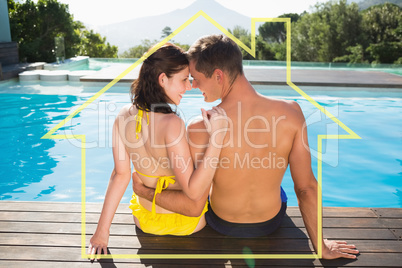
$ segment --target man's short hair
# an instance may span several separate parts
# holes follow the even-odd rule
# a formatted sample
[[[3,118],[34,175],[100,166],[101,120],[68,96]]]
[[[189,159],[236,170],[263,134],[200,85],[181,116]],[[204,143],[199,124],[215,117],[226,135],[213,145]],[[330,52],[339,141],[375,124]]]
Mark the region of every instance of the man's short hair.
[[[207,78],[211,77],[215,69],[219,69],[226,72],[229,76],[231,84],[238,76],[243,74],[242,58],[242,54],[236,43],[228,37],[224,35],[210,35],[198,39],[190,48],[187,54],[190,61],[195,61],[195,69],[199,72],[203,73]]]

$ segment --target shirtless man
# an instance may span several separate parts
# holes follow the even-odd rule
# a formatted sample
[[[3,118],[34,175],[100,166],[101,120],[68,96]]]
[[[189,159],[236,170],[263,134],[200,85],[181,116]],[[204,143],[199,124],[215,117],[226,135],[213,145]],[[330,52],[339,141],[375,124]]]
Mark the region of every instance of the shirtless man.
[[[289,165],[301,213],[307,230],[315,250],[317,250],[317,183],[311,168],[311,158],[308,145],[306,123],[301,109],[297,102],[271,99],[256,92],[244,75],[242,64],[242,55],[237,45],[228,37],[221,35],[212,35],[200,39],[189,49],[190,71],[193,80],[192,87],[200,89],[206,102],[212,102],[221,99],[219,106],[223,108],[229,118],[229,127],[219,159],[218,165],[209,195],[210,205],[205,217],[209,225],[218,232],[237,237],[252,237],[270,234],[278,228],[285,213],[287,198],[280,185],[287,167]],[[156,196],[156,203],[166,209],[190,216],[200,215],[208,195],[208,191],[199,202],[192,201],[182,191],[166,191]],[[209,136],[202,121],[191,122],[188,128],[189,142],[194,163],[201,161],[209,141]],[[344,257],[354,259],[358,253],[354,246],[342,241],[334,241],[322,240],[322,258],[329,259]],[[152,200],[155,191],[140,184],[134,172],[133,179],[134,191],[140,196]]]

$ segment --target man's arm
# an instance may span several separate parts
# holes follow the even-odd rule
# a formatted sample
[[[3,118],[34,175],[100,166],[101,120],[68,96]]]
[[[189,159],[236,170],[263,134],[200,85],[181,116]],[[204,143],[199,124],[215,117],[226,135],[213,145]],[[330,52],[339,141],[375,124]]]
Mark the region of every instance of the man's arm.
[[[192,217],[196,217],[200,216],[203,210],[209,193],[209,188],[204,194],[200,200],[196,201],[189,198],[183,191],[179,190],[164,190],[160,193],[156,195],[155,202],[157,205],[163,208],[183,215]],[[155,193],[155,189],[147,187],[143,184],[141,180],[138,176],[136,172],[132,173],[133,185],[133,189],[135,193],[139,196],[148,200],[152,202]]]
[[[209,189],[207,189],[200,200],[195,201],[191,199],[181,190],[165,190],[156,195],[155,202],[157,205],[165,209],[184,215],[194,217],[199,216],[202,212],[209,194]],[[205,151],[208,145],[209,137],[202,120],[188,125],[188,130],[190,150],[195,167],[203,157]],[[144,185],[136,173],[132,173],[133,183],[133,190],[137,195],[150,201],[153,200],[155,189],[149,188]]]
[[[311,168],[311,157],[308,144],[307,135],[307,129],[302,111],[297,103],[291,103],[293,114],[289,116],[289,118],[296,128],[296,133],[293,142],[292,148],[289,157],[290,171],[294,182],[294,186],[303,220],[310,238],[316,252],[318,248],[318,243],[322,243],[322,256],[324,259],[347,258],[355,259],[357,257],[354,254],[360,253],[356,250],[354,245],[347,245],[347,243],[343,241],[332,241],[324,240],[318,241],[318,237],[317,212],[318,208],[317,201],[317,193],[318,185]]]

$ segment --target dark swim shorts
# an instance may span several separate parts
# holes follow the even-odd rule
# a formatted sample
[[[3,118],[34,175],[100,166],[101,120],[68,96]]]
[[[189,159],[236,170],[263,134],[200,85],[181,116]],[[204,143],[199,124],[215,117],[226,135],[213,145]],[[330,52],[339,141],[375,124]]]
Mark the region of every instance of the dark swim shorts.
[[[208,206],[208,210],[205,216],[207,222],[210,227],[216,231],[222,234],[234,237],[256,237],[268,235],[272,233],[279,228],[286,211],[287,205],[287,197],[282,187],[281,188],[281,195],[282,205],[280,210],[276,216],[269,220],[264,222],[256,223],[234,223],[226,221],[218,217],[213,211],[209,203]]]

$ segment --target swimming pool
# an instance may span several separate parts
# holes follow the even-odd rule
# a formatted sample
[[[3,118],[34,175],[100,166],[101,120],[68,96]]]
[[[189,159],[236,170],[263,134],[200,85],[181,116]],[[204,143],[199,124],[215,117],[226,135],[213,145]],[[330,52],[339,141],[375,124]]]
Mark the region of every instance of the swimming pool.
[[[81,167],[80,142],[76,140],[48,140],[40,138],[96,92],[101,89],[101,85],[89,87],[67,84],[42,84],[22,85],[16,82],[0,84],[0,101],[3,111],[0,116],[1,135],[0,200],[81,202]],[[402,92],[375,92],[340,89],[329,91],[318,91],[313,88],[302,88],[311,96],[360,136],[361,140],[339,140],[323,141],[323,206],[358,207],[402,207]],[[111,149],[111,127],[115,117],[121,107],[129,102],[128,85],[113,88],[103,95],[59,130],[55,134],[85,134],[87,138],[86,163],[86,202],[102,202],[113,165]],[[301,106],[308,124],[309,140],[313,157],[313,172],[317,174],[316,150],[317,146],[317,134],[346,134],[333,121],[327,118],[306,100],[293,91],[284,87],[256,86],[257,90],[262,94],[284,99],[296,100]],[[200,107],[209,108],[217,103],[205,104],[198,90],[188,92],[179,107],[184,120],[188,121],[199,113]],[[287,171],[282,185],[288,193],[290,206],[297,206],[290,173]],[[122,201],[127,203],[131,197],[130,187],[126,192]]]
[[[292,62],[292,69],[305,69],[338,70],[347,70],[378,71],[400,75],[402,75],[402,68],[399,68],[391,64],[378,64],[374,65],[370,64],[355,64],[351,65],[346,63],[329,63],[307,62]],[[83,63],[67,69],[70,71],[85,70],[93,70],[97,71],[106,68],[119,66],[123,66],[127,68],[138,60],[137,58],[91,58],[80,61]],[[282,69],[286,69],[286,61],[274,61],[252,60],[243,60],[243,66],[246,68],[259,68]],[[57,68],[66,69],[66,67],[61,65]]]

